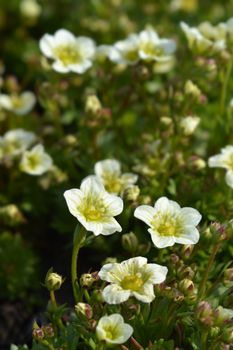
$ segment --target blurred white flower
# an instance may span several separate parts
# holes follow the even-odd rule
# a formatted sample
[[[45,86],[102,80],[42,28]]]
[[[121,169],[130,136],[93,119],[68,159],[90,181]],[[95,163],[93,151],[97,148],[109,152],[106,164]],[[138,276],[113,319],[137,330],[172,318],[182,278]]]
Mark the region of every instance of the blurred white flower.
[[[108,55],[109,59],[114,62],[120,64],[127,64],[132,65],[138,62],[140,58],[138,52],[139,42],[139,38],[137,34],[131,34],[124,40],[116,42],[114,45],[109,48]]]
[[[26,150],[36,139],[36,135],[32,132],[27,131],[23,129],[14,129],[5,133],[4,136],[0,137],[0,153],[4,156],[15,156],[20,154]]]
[[[0,106],[4,109],[8,110],[18,115],[24,115],[30,112],[33,108],[35,106],[36,100],[34,93],[27,91],[26,91],[19,95],[14,95],[0,94]]]
[[[81,36],[76,38],[70,31],[63,29],[59,29],[61,30],[56,31],[54,35],[45,34],[40,40],[39,45],[42,52],[45,56],[49,58],[55,60],[52,66],[54,70],[60,73],[64,73],[73,72],[81,74],[85,72],[89,68],[92,66],[92,59],[94,56],[96,50],[94,41],[87,37]]]
[[[130,173],[126,173],[122,174],[121,171],[121,166],[120,162],[114,159],[108,159],[97,162],[95,165],[95,168],[94,168],[96,176],[99,178],[104,185],[105,189],[110,193],[117,194],[121,194],[129,187],[136,183],[138,177],[136,174]]]
[[[201,23],[198,27],[191,27],[184,22],[181,22],[181,27],[188,41],[188,45],[190,49],[200,54],[206,53],[207,54],[212,54],[224,50],[226,46],[225,39],[225,25],[221,23],[217,26],[212,26],[209,22],[205,22]]]
[[[112,283],[103,289],[103,297],[106,302],[110,304],[118,304],[128,300],[128,298],[132,296],[141,301],[146,303],[150,303],[155,298],[153,285],[162,283],[166,278],[168,268],[157,264],[147,264],[147,259],[144,257],[136,257],[124,261],[120,263],[110,263],[103,266],[99,272],[100,279]]]
[[[151,235],[151,239],[156,247],[161,248],[172,246],[176,243],[185,244],[196,244],[199,239],[199,233],[196,227],[201,220],[201,214],[195,209],[188,207],[181,208],[179,204],[165,197],[160,197],[155,203],[154,207],[146,205],[142,205],[137,208],[134,213],[134,216],[143,221],[150,227],[148,231]]]
[[[172,56],[174,53],[176,49],[176,45],[175,41],[171,39],[167,39],[159,38],[159,37],[156,31],[149,27],[147,29],[143,31],[138,34],[138,53],[139,57],[143,60],[155,60],[153,61],[163,62],[170,61]]]
[[[231,145],[229,145],[221,149],[221,153],[213,156],[209,158],[208,163],[209,167],[218,167],[223,168],[227,170],[225,178],[226,184],[232,188],[233,188],[233,146]]]
[[[28,174],[33,175],[41,175],[50,170],[53,164],[53,160],[52,159],[44,150],[44,149],[43,145],[39,144],[35,146],[29,151],[25,151],[23,154],[20,164],[20,170]]]
[[[105,316],[101,317],[97,324],[96,331],[97,336],[100,341],[104,341],[109,344],[122,344],[126,342],[131,336],[133,333],[133,329],[129,324],[125,323],[123,317],[119,314],[116,313],[109,316]]]
[[[82,181],[80,189],[72,189],[65,191],[64,196],[66,200],[70,213],[77,218],[80,223],[89,231],[93,232],[96,236],[101,234],[106,235],[110,235],[117,231],[121,232],[122,228],[114,218],[114,216],[119,215],[123,209],[123,203],[122,199],[114,195],[110,195],[105,189],[101,181],[95,176],[89,176]]]
[[[184,134],[184,135],[188,136],[193,134],[197,127],[200,122],[200,118],[196,116],[188,116],[184,118],[183,118],[180,123],[180,126]]]

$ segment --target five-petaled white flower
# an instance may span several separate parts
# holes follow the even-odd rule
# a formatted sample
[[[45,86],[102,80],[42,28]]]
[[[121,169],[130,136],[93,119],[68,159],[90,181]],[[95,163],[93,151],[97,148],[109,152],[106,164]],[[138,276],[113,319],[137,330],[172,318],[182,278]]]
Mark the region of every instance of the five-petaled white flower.
[[[92,59],[95,53],[95,44],[93,40],[87,37],[81,36],[76,38],[70,31],[63,29],[59,29],[61,30],[56,31],[54,35],[45,34],[40,40],[39,45],[42,52],[45,56],[55,61],[52,65],[53,69],[58,72],[61,73],[75,72],[81,74],[85,72],[89,68],[92,66]]]
[[[33,175],[41,175],[51,169],[53,162],[52,158],[44,151],[44,149],[43,145],[39,144],[35,146],[30,150],[24,152],[20,163],[20,170],[28,174]]]
[[[139,42],[139,38],[137,34],[131,34],[124,40],[119,41],[114,44],[114,45],[109,47],[108,52],[108,56],[110,60],[116,63],[121,64],[125,64],[132,65],[137,63],[140,59],[138,52]]]
[[[222,23],[214,27],[209,22],[205,22],[201,23],[198,27],[191,27],[184,22],[181,22],[181,27],[188,41],[188,45],[190,49],[202,54],[204,53],[211,54],[224,50],[226,45],[225,38],[226,32],[225,25]]]
[[[150,27],[147,28],[147,29],[143,31],[138,34],[139,37],[138,50],[139,57],[143,60],[153,60],[159,62],[163,62],[170,61],[173,56],[172,56],[176,49],[176,44],[174,40],[172,39],[160,38],[155,30],[154,30]]]
[[[95,165],[95,173],[96,175],[101,181],[104,185],[105,189],[110,193],[115,194],[121,194],[128,188],[135,184],[138,178],[139,177],[135,174],[131,173],[126,173],[122,174],[121,171],[121,166],[120,162],[114,159],[108,159],[97,162]]]
[[[133,333],[133,329],[129,324],[125,323],[123,317],[119,314],[116,313],[111,315],[101,317],[97,324],[96,331],[97,336],[100,341],[104,341],[109,344],[115,345],[118,344],[122,344],[126,342],[132,335]]]
[[[25,91],[19,95],[13,94],[15,95],[0,94],[0,105],[3,109],[8,110],[18,115],[24,115],[30,112],[33,108],[36,102],[35,94],[29,91]]]
[[[116,304],[124,302],[131,296],[133,296],[142,302],[149,303],[155,298],[153,285],[162,283],[166,279],[167,271],[168,271],[167,267],[152,263],[148,265],[146,257],[136,257],[124,261],[120,263],[110,263],[103,266],[99,272],[99,275],[101,279],[111,283],[111,284],[105,287],[103,291],[103,297],[106,302],[110,304]]]
[[[27,131],[23,129],[14,129],[7,132],[1,137],[0,138],[0,150],[1,156],[16,156],[20,154],[26,150],[35,140],[36,136],[33,132]]]
[[[201,220],[201,214],[195,209],[188,207],[181,208],[179,204],[165,197],[160,197],[155,203],[154,207],[146,205],[142,205],[137,208],[134,213],[134,216],[143,221],[151,227],[147,230],[151,235],[151,239],[156,247],[162,248],[174,245],[175,243],[186,244],[196,244],[199,239],[199,233],[196,227]]]
[[[227,170],[225,178],[226,184],[232,188],[233,188],[233,146],[231,145],[229,145],[221,149],[221,153],[213,156],[209,158],[208,163],[209,167],[218,167],[223,168]]]
[[[106,235],[110,235],[117,231],[121,232],[122,228],[114,218],[114,216],[119,215],[123,209],[123,203],[122,199],[114,195],[110,195],[105,189],[101,181],[95,176],[89,176],[82,181],[80,189],[72,189],[65,191],[64,196],[66,200],[70,213],[77,218],[80,223],[89,231],[93,232],[96,236],[101,234]]]

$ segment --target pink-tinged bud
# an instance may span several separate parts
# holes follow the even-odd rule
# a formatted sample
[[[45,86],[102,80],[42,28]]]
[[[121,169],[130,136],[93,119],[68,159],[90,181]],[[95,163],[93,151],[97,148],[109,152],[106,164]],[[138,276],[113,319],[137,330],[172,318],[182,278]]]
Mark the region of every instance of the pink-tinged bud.
[[[220,238],[222,240],[226,240],[227,238],[226,229],[226,225],[224,225],[218,222],[213,222],[212,224],[211,222],[210,228],[211,232],[217,236],[217,238]]]
[[[42,327],[42,328],[44,332],[46,337],[53,337],[55,333],[54,334],[54,330],[52,324],[49,324]]]
[[[45,335],[43,330],[41,329],[43,328],[34,328],[32,334],[34,339],[38,341],[43,340]]]
[[[75,310],[77,313],[77,314],[85,316],[87,319],[91,319],[93,316],[93,312],[92,308],[89,304],[80,302],[75,305]]]
[[[184,259],[186,259],[190,257],[192,253],[194,246],[195,245],[191,245],[192,244],[188,245],[184,245],[182,248],[182,249],[181,253]]]
[[[233,281],[233,268],[228,268],[230,269],[226,269],[224,272],[224,281],[228,282],[229,281]]]
[[[170,259],[172,264],[176,265],[180,260],[179,256],[175,254],[171,254]]]
[[[198,305],[196,311],[197,317],[201,323],[207,326],[212,326],[213,324],[213,311],[211,306],[208,302],[204,301],[201,301]]]

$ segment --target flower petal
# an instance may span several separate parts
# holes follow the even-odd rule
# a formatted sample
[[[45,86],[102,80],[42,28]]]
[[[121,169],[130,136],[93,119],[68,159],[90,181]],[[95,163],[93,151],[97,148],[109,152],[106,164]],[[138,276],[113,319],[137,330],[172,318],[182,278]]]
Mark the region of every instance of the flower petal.
[[[134,292],[132,293],[134,297],[142,302],[147,303],[149,303],[153,301],[155,297],[153,284],[146,284],[148,283],[144,284],[140,291]]]
[[[182,219],[182,223],[183,221],[185,225],[192,225],[197,226],[201,220],[202,219],[202,215],[195,209],[190,207],[186,207],[182,208],[179,215]]]
[[[175,244],[175,240],[173,236],[162,236],[158,234],[159,233],[153,230],[154,229],[150,229],[147,231],[151,234],[151,238],[154,245],[158,248],[164,248],[169,246],[173,246]]]
[[[80,214],[78,207],[79,207],[82,201],[83,197],[83,196],[82,192],[78,189],[71,189],[64,192],[64,196],[69,210],[72,215],[76,217]]]
[[[229,187],[233,188],[233,171],[229,170],[226,172],[225,179],[225,180],[228,186],[231,186]]]
[[[195,227],[191,226],[186,226],[183,230],[182,234],[179,235],[179,237],[174,237],[176,243],[185,244],[196,244],[199,240],[200,236],[199,232]]]
[[[138,207],[137,207],[135,211],[134,212],[134,216],[139,219],[146,223],[147,225],[151,225],[151,221],[152,221],[154,216],[156,212],[156,211],[153,207],[146,205],[142,205]]]
[[[111,285],[107,285],[109,286],[105,287],[102,293],[104,299],[107,303],[112,304],[117,304],[121,303],[125,301],[130,297],[131,293],[131,292],[127,290],[123,290],[119,285],[113,284]]]

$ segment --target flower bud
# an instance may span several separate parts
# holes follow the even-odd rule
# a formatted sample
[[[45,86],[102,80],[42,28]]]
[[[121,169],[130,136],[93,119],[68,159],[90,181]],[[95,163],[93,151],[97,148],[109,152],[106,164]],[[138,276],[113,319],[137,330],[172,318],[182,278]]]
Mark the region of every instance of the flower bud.
[[[173,120],[169,117],[165,116],[162,116],[160,119],[161,123],[165,126],[169,126],[173,124]]]
[[[77,314],[85,316],[88,320],[92,318],[93,316],[93,312],[92,308],[89,304],[81,302],[80,302],[75,305],[75,310],[77,313]]]
[[[218,307],[218,308],[214,310],[214,322],[216,326],[221,326],[225,324],[230,323],[233,318],[233,310],[225,308],[224,308],[221,306]]]
[[[188,259],[192,253],[194,246],[195,245],[188,244],[190,245],[185,245],[182,247],[181,254],[184,259]]]
[[[16,205],[12,204],[8,204],[0,208],[0,220],[5,224],[12,227],[25,223],[25,219],[22,213]]]
[[[184,91],[186,95],[190,95],[198,99],[201,95],[201,91],[198,87],[198,86],[194,84],[191,80],[189,80],[185,83],[184,90]]]
[[[110,263],[117,263],[118,261],[116,257],[108,257],[105,259],[104,260],[102,263],[102,265],[104,265]]]
[[[32,334],[34,339],[38,341],[42,340],[43,339],[45,335],[44,336],[44,331],[38,326],[37,322],[34,322],[33,325],[33,329]]]
[[[135,253],[137,251],[138,245],[138,240],[136,235],[132,232],[125,234],[122,235],[122,245],[125,250],[131,252],[131,253]]]
[[[54,291],[60,289],[61,286],[63,282],[62,276],[61,276],[56,273],[54,273],[52,268],[47,272],[45,280],[45,285],[49,291]]]
[[[228,268],[230,269],[226,269],[224,272],[224,281],[227,282],[232,282],[233,280],[233,268]]]
[[[137,200],[140,193],[140,190],[138,186],[137,185],[133,185],[126,188],[125,192],[125,196],[128,201],[135,201]]]
[[[91,273],[85,273],[87,274],[82,274],[80,278],[80,285],[83,287],[89,288],[92,287],[92,286],[96,280],[92,275]]]
[[[86,100],[85,107],[85,111],[93,115],[97,115],[100,111],[102,108],[101,102],[99,100],[96,95],[89,95]]]
[[[196,311],[197,319],[203,324],[207,326],[212,326],[213,324],[213,311],[211,306],[208,302],[204,301],[201,301],[198,305]]]
[[[225,327],[223,330],[222,337],[221,337],[222,339],[226,344],[233,345],[233,328],[232,326],[230,327]]]
[[[53,324],[49,324],[44,326],[43,325],[42,330],[43,330],[46,337],[53,337],[55,333],[54,334],[54,329],[52,325]]]
[[[227,226],[218,222],[212,222],[210,226],[210,230],[213,235],[214,238],[218,240],[218,239],[222,240],[226,240],[227,238],[226,227]]]

